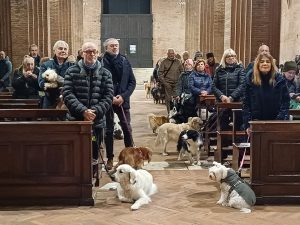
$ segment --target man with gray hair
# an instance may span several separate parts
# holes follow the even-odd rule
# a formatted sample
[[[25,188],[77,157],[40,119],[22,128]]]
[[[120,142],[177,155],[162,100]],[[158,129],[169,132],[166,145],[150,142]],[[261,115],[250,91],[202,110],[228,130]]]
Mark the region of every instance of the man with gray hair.
[[[170,48],[167,52],[167,58],[162,61],[159,67],[158,74],[159,80],[163,85],[165,92],[166,99],[165,99],[168,115],[170,111],[172,96],[176,96],[176,88],[179,78],[180,75],[183,71],[183,67],[180,61],[175,57],[175,53],[174,49]]]
[[[68,57],[69,45],[64,41],[60,40],[55,43],[53,47],[54,55],[53,59],[47,61],[40,66],[40,71],[38,79],[39,84],[40,88],[44,90],[45,88],[45,80],[42,76],[42,75],[47,69],[51,69],[55,71],[59,76],[64,77],[66,70],[74,63],[70,63],[67,59]],[[45,95],[43,99],[42,108],[55,108],[57,104],[57,99],[59,98],[60,92],[60,88],[62,87],[58,87],[54,88],[47,88],[47,90],[45,90]]]
[[[93,146],[93,159],[98,160],[98,152],[102,139],[103,134],[102,131],[105,126],[105,115],[111,107],[113,95],[113,87],[111,73],[103,67],[97,59],[99,53],[97,45],[91,42],[87,42],[82,45],[83,59],[79,60],[76,64],[72,66],[66,71],[63,89],[63,96],[64,102],[69,111],[67,115],[67,120],[76,120],[93,121],[93,132],[96,138],[96,146]]]
[[[131,124],[130,123],[131,119],[130,112],[130,97],[134,90],[136,86],[136,80],[134,75],[132,69],[131,65],[125,56],[121,55],[119,52],[119,41],[114,38],[108,38],[103,44],[105,51],[102,60],[104,67],[110,71],[112,75],[114,91],[114,95],[113,99],[112,108],[107,112],[106,117],[106,132],[105,139],[107,162],[107,168],[112,170],[113,164],[113,147],[114,117],[114,113],[116,113],[120,121],[120,124],[123,131],[124,137],[124,143],[125,147],[131,147],[134,145],[133,141]]]

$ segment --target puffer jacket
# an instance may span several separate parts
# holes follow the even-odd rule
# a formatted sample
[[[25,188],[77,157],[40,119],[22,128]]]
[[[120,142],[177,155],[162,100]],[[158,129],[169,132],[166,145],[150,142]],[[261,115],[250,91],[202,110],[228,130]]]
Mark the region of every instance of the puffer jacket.
[[[198,97],[201,93],[201,91],[207,91],[209,95],[211,92],[212,80],[209,74],[208,74],[204,72],[199,72],[193,71],[189,78],[189,87],[193,96]]]
[[[63,96],[64,102],[69,110],[67,117],[68,120],[79,120],[79,121],[84,119],[83,114],[86,109],[91,109],[96,111],[96,117],[94,121],[94,128],[105,128],[105,115],[108,110],[112,105],[113,93],[113,85],[111,73],[109,71],[102,67],[100,62],[96,60],[96,67],[93,71],[86,71],[83,65],[83,61],[81,59],[76,65],[72,66],[66,71],[63,89]]]
[[[221,64],[216,70],[215,75],[213,81],[212,88],[212,92],[216,97],[219,102],[221,97],[223,95],[224,95],[228,97],[232,97],[234,101],[240,101],[242,97],[243,93],[243,83],[245,78],[245,74],[243,66],[240,64],[235,64],[231,66],[227,66],[224,68]]]
[[[189,80],[189,77],[192,72],[193,71],[184,71],[180,76],[178,82],[176,86],[176,94],[177,96],[181,96],[182,93],[190,94],[189,83],[188,84]]]
[[[272,96],[273,100],[269,101],[263,101],[263,95],[262,86],[253,85],[252,81],[253,75],[253,71],[247,75],[245,82],[245,93],[243,101],[243,115],[244,129],[247,129],[249,126],[249,121],[256,120],[288,120],[289,118],[288,112],[290,103],[290,98],[287,86],[286,81],[283,76],[279,73],[275,73],[275,81],[272,87],[272,92],[273,90]],[[263,115],[262,108],[267,108],[270,113],[267,115]],[[266,118],[261,118],[264,116]]]

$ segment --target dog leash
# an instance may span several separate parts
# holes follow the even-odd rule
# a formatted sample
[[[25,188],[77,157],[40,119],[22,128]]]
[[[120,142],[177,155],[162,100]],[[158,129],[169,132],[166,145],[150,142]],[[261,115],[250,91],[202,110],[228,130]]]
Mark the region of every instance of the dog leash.
[[[239,175],[241,171],[244,163],[246,153],[247,147],[245,147],[244,150],[242,159],[240,163],[240,166],[237,172]],[[250,135],[248,135],[247,140],[246,144],[247,143],[249,143],[250,139]]]
[[[114,177],[112,176],[107,167],[107,163],[105,163],[104,158],[102,154],[102,151],[98,149],[100,157],[104,166],[104,168],[107,174],[113,182],[114,181],[115,181]],[[95,166],[98,164],[99,166],[99,159],[97,159],[96,162],[93,162],[92,165]],[[96,137],[93,133],[92,137],[92,141],[96,141]],[[102,141],[103,139],[103,137],[102,136],[104,131],[103,130],[101,137]],[[103,141],[100,142],[104,143]],[[101,147],[99,146],[98,146],[99,148]]]
[[[127,118],[126,118],[124,110],[122,105],[120,106],[121,108],[122,114],[126,124],[128,130],[129,132],[129,128]],[[130,136],[133,147],[137,147],[136,146],[133,140],[132,133],[132,131]]]

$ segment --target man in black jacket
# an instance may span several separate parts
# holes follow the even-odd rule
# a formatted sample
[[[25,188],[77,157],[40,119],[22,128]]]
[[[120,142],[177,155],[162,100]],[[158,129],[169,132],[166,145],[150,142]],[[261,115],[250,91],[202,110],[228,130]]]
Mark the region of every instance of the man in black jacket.
[[[113,38],[108,38],[103,44],[105,51],[102,60],[104,67],[110,71],[112,75],[114,90],[114,94],[112,108],[107,112],[106,117],[106,132],[105,139],[107,162],[107,168],[110,169],[113,167],[113,142],[114,120],[114,113],[116,113],[120,121],[120,124],[124,134],[124,141],[125,147],[133,147],[132,129],[130,123],[131,119],[130,114],[130,97],[134,90],[136,86],[136,80],[133,73],[131,65],[125,56],[121,55],[119,52],[119,44],[118,40]]]
[[[101,143],[102,131],[105,126],[105,115],[111,107],[113,95],[113,86],[111,74],[109,71],[102,67],[101,63],[97,60],[98,50],[97,45],[89,41],[82,45],[83,57],[78,63],[68,68],[65,75],[63,91],[63,96],[64,102],[69,111],[67,118],[69,120],[93,121],[93,130],[97,143],[97,147],[93,149],[93,158],[98,160],[98,150]]]

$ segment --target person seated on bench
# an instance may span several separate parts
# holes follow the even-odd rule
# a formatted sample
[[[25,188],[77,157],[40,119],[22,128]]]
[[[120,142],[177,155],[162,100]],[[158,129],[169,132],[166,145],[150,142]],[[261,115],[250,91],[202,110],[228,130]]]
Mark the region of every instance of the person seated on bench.
[[[13,98],[22,99],[39,99],[39,90],[40,90],[38,82],[39,69],[35,66],[34,60],[35,59],[28,55],[25,55],[21,66],[14,71],[12,82],[12,87],[15,89],[13,93]]]
[[[105,126],[105,115],[112,105],[113,95],[113,85],[111,73],[103,67],[97,59],[98,53],[98,49],[97,45],[91,42],[87,42],[82,45],[83,59],[79,60],[78,63],[71,67],[66,71],[63,89],[63,100],[69,111],[67,115],[67,120],[76,120],[93,121],[93,132],[96,138],[97,146],[93,148],[93,159],[98,160],[98,152],[103,134],[103,129]]]
[[[260,53],[256,58],[254,64],[253,71],[249,73],[245,81],[245,93],[243,101],[243,116],[244,128],[249,136],[251,132],[249,125],[249,121],[254,120],[289,120],[288,109],[289,111],[290,98],[286,81],[282,75],[278,72],[272,56],[268,53]]]

